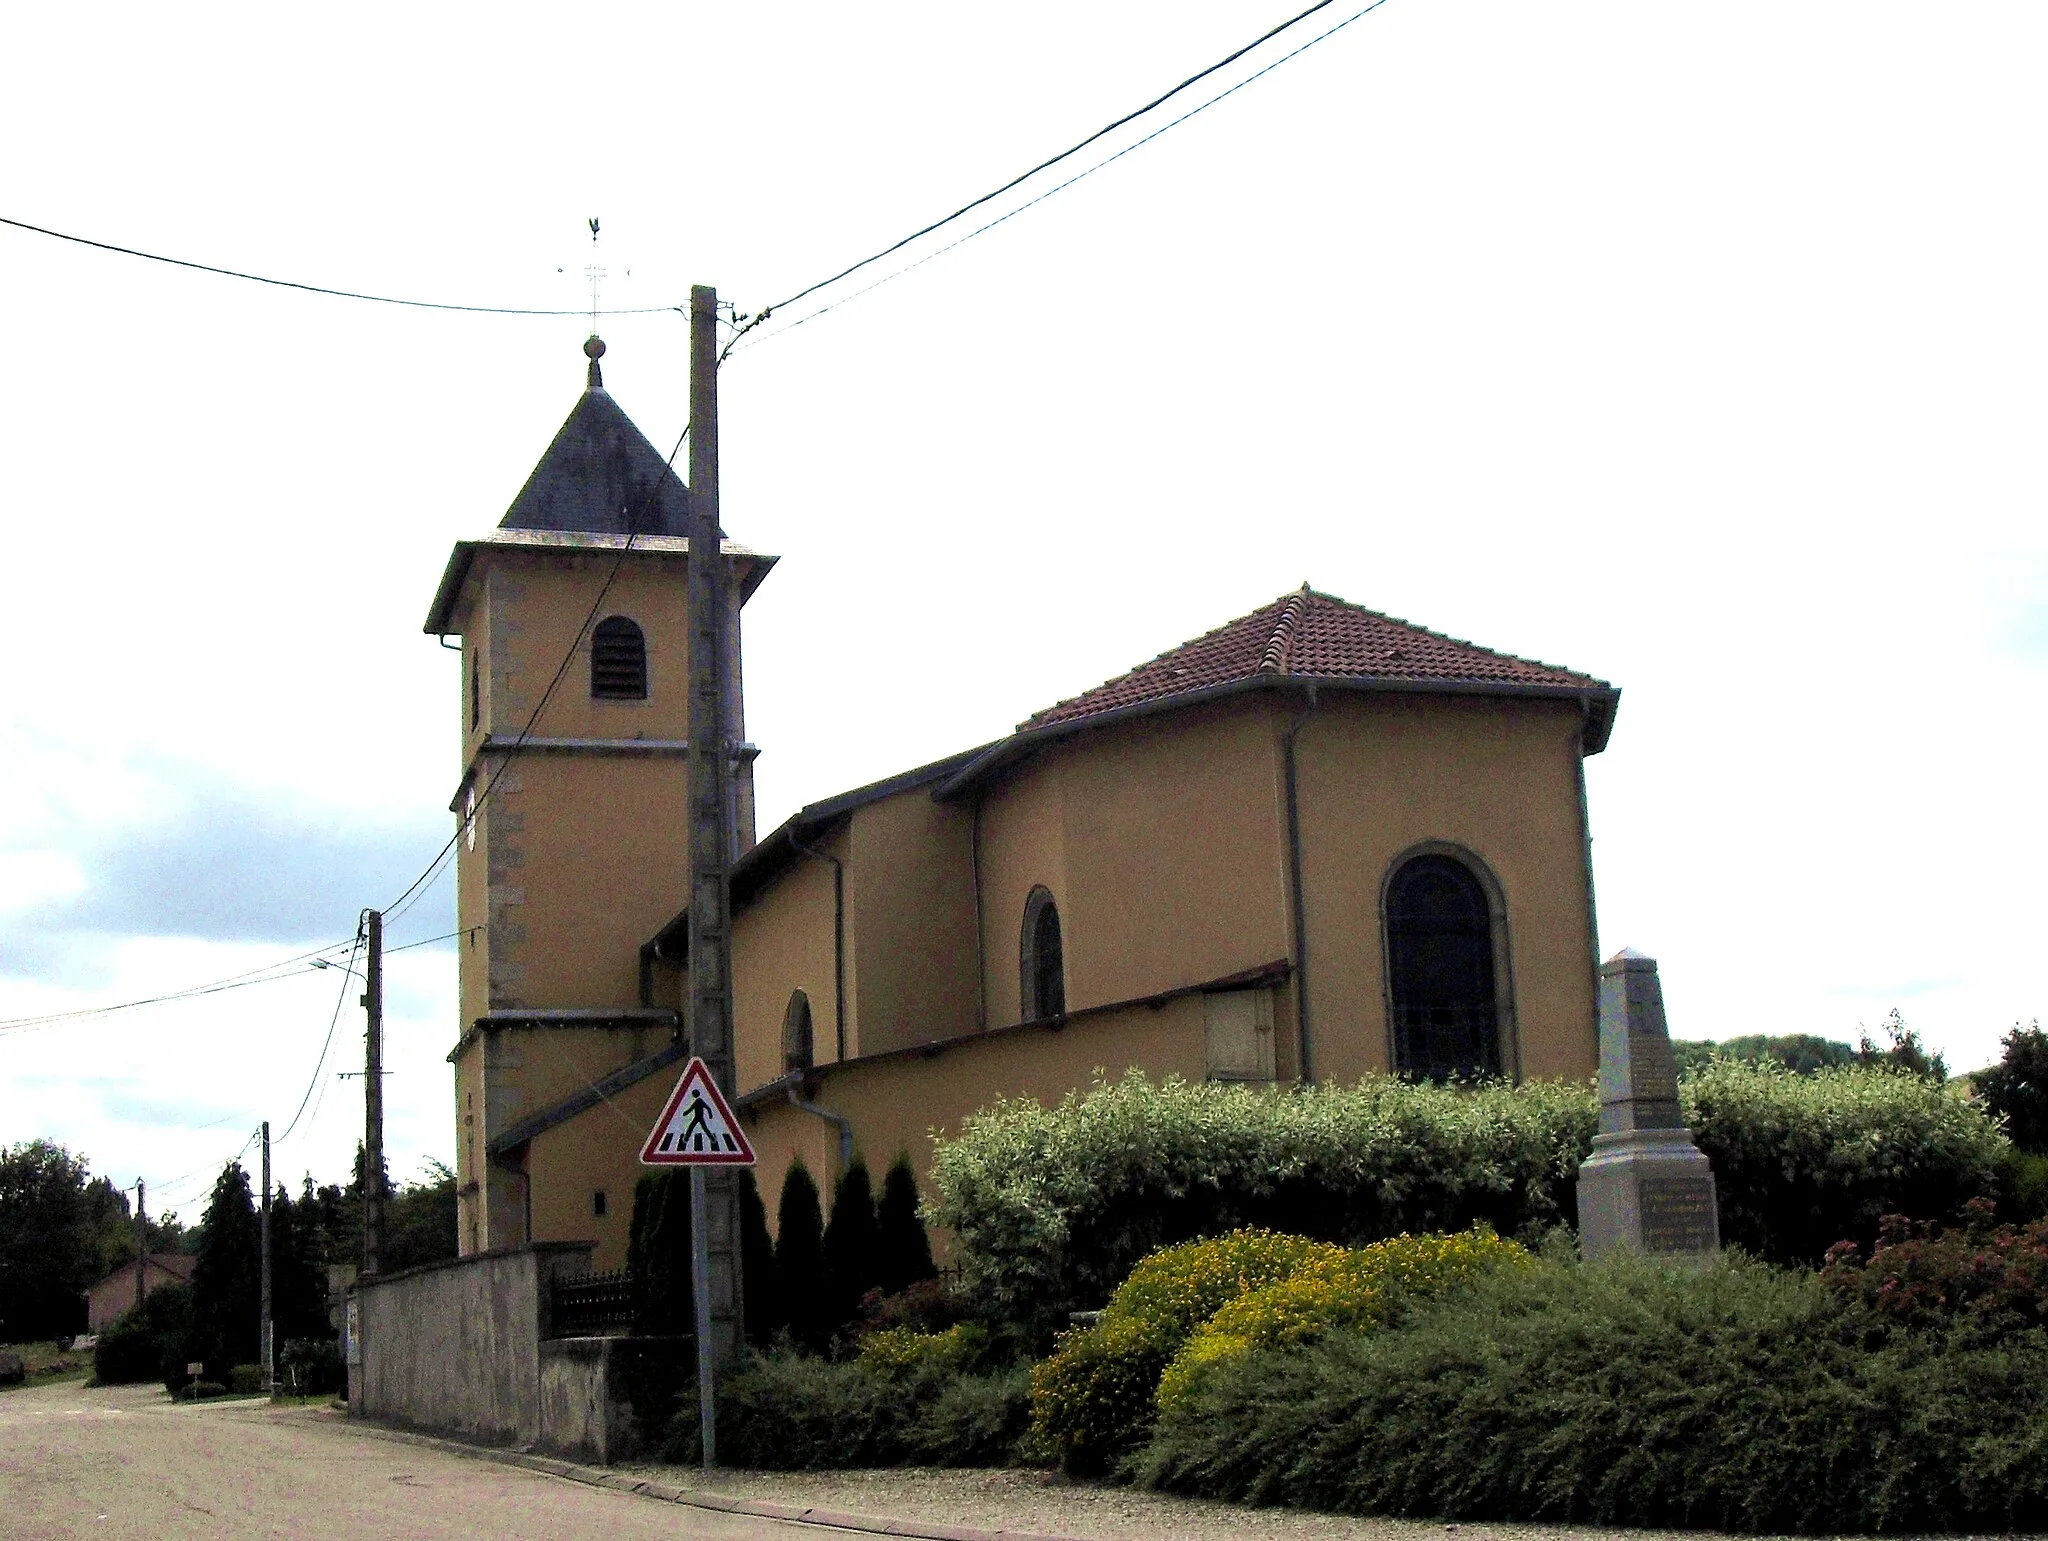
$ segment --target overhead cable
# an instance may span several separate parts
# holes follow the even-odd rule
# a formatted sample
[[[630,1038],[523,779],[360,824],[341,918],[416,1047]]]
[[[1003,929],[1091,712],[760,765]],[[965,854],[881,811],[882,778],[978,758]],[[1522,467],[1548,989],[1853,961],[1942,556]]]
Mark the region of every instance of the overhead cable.
[[[68,243],[176,267],[281,288],[346,299],[418,309],[490,315],[540,317],[645,315],[679,311],[685,306],[671,305],[625,309],[597,310],[587,307],[564,309],[536,309],[439,302],[359,292],[255,274],[110,243],[0,216],[0,224]]]
[[[1244,88],[1385,4],[1387,0],[1373,0],[1370,4],[1236,83],[1162,125],[1158,128],[1002,214],[929,253],[887,273],[882,277],[845,296],[822,305],[795,320],[764,334],[737,350],[744,352],[796,328],[893,281],[1012,219],[1163,135]],[[760,313],[728,344],[727,353],[733,352],[747,331],[768,318],[769,311],[790,303],[785,301]],[[917,237],[913,236],[897,244],[898,248]],[[826,286],[821,284],[813,286],[813,290]],[[826,280],[827,285],[837,280]]]

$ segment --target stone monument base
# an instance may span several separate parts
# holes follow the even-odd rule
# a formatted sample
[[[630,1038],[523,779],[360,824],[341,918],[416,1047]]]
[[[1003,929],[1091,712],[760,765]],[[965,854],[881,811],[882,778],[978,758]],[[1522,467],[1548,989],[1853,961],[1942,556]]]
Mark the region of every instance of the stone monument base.
[[[1717,1189],[1708,1158],[1698,1150],[1686,1128],[1630,1130],[1596,1135],[1593,1155],[1579,1168],[1578,1191],[1579,1230],[1583,1255],[1593,1257],[1624,1249],[1688,1262],[1711,1263],[1719,1250]]]

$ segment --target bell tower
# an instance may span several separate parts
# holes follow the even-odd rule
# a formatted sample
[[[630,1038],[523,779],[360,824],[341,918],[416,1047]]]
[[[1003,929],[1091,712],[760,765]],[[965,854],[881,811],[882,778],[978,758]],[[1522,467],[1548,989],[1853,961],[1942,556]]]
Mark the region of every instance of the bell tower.
[[[460,767],[454,795],[461,1006],[455,1065],[460,1243],[463,1253],[542,1240],[596,1240],[598,1267],[622,1266],[641,1128],[625,1129],[668,1083],[653,1072],[682,1058],[678,943],[662,933],[690,900],[686,810],[689,692],[688,564],[706,555],[689,549],[687,487],[603,387],[601,339],[587,341],[587,387],[493,533],[455,544],[423,629],[461,644]],[[744,736],[739,612],[776,560],[720,540],[728,603],[720,639],[730,682],[726,727],[740,852],[754,840],[753,749]]]

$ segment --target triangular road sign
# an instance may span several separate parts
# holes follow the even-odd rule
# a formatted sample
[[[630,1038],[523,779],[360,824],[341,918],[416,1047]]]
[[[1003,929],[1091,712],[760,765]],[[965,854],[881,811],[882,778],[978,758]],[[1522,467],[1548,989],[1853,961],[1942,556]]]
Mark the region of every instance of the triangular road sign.
[[[640,1163],[651,1166],[754,1166],[756,1157],[730,1106],[720,1092],[703,1059],[692,1056],[640,1153]]]

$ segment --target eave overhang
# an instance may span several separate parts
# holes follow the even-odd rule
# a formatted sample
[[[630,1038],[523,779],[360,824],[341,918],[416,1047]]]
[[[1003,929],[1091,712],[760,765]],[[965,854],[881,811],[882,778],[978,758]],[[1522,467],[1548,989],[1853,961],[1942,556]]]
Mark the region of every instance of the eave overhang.
[[[422,630],[427,634],[443,636],[460,632],[453,619],[467,578],[478,553],[489,551],[538,553],[565,552],[619,553],[626,550],[629,539],[626,535],[564,531],[499,529],[484,537],[455,542]],[[721,554],[740,570],[739,602],[744,605],[779,559],[726,540],[721,542]],[[689,555],[689,542],[686,537],[648,534],[632,535],[629,556],[672,557]]]
[[[984,750],[934,789],[933,798],[942,802],[955,800],[1044,748],[1081,735],[1146,718],[1260,692],[1378,694],[1565,700],[1579,703],[1585,723],[1581,752],[1591,756],[1607,747],[1621,692],[1616,687],[1494,681],[1462,681],[1349,675],[1321,676],[1276,673],[1253,676],[1020,731]]]

